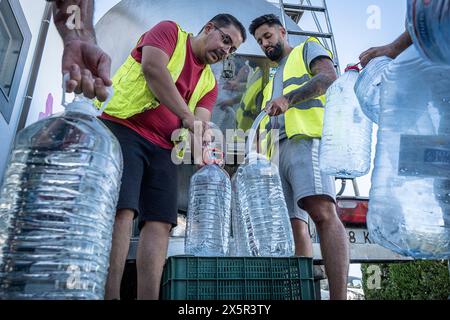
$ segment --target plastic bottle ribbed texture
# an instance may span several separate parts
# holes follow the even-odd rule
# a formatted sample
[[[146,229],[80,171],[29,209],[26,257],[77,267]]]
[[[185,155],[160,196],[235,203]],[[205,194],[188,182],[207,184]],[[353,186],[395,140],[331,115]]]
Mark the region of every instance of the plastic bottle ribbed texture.
[[[371,159],[372,123],[364,114],[362,111],[354,91],[355,84],[359,74],[357,70],[351,69],[345,72],[339,79],[335,81],[327,91],[326,96],[327,101],[324,118],[324,125],[320,150],[320,167],[321,171],[328,175],[346,178],[353,178],[363,176],[369,172]]]
[[[122,172],[122,156],[120,146],[116,138],[96,117],[97,111],[90,100],[79,98],[65,109],[64,113],[39,121],[18,133],[0,193],[0,244],[2,248],[0,260],[0,298],[7,299],[103,299],[108,268],[113,226]]]
[[[422,58],[413,45],[389,65],[383,77],[382,86],[380,122],[374,172],[373,172],[368,215],[368,226],[371,236],[377,243],[398,253],[418,258],[448,259],[450,255],[450,81],[450,67],[434,64]]]
[[[237,236],[235,240],[238,244],[238,253],[242,255],[283,257],[293,255],[293,248],[292,231],[277,166],[269,161],[264,157],[260,155],[250,155],[249,160],[246,164],[240,166],[236,174],[235,184],[236,199],[238,199],[239,209],[234,220],[235,225],[233,226]]]
[[[248,223],[248,221],[242,221],[241,203],[240,199],[237,193],[237,186],[236,182],[237,174],[234,174],[231,180],[232,186],[232,232],[233,236],[232,243],[232,247],[230,251],[230,256],[250,256],[250,251],[248,241],[246,241],[245,231],[245,227]]]
[[[362,110],[367,117],[374,123],[378,124],[380,108],[380,95],[381,77],[384,71],[392,59],[385,56],[372,59],[361,72],[357,81],[354,89]]]
[[[191,177],[191,181],[189,195],[189,202],[187,220],[187,229],[185,243],[185,253],[199,256],[224,256],[228,254],[230,237],[231,207],[231,183],[228,173],[215,163],[204,167]]]
[[[435,63],[440,63],[450,65],[450,0],[408,0],[407,5],[407,28],[419,53],[425,58],[430,60]]]

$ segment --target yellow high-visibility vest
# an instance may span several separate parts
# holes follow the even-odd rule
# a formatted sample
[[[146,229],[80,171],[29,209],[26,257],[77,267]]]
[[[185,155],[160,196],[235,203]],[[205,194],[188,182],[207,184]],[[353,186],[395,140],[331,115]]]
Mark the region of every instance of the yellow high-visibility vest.
[[[126,119],[150,109],[154,109],[159,107],[160,103],[154,94],[149,88],[142,70],[141,63],[138,62],[130,55],[122,66],[118,69],[113,78],[114,95],[103,112],[111,116],[122,119]],[[175,84],[178,79],[185,65],[187,50],[187,43],[190,34],[177,25],[178,29],[178,38],[176,46],[167,66]],[[188,103],[190,111],[194,113],[198,103],[201,99],[215,87],[216,81],[210,65],[206,65]],[[176,144],[187,138],[188,131],[183,129],[178,139],[173,143]],[[183,150],[179,150],[178,156],[182,157],[184,154],[184,147]]]
[[[245,131],[250,129],[255,117],[257,116],[260,111],[260,107],[262,102],[263,96],[263,73],[261,68],[257,67],[249,77],[245,92],[241,100],[239,108],[237,109],[236,116],[237,127]]]

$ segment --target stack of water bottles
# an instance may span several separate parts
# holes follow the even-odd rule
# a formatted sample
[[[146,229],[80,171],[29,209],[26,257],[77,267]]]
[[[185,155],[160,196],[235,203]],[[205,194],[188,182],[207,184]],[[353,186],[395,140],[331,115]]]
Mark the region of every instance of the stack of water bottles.
[[[188,210],[187,217],[187,227],[185,243],[185,253],[197,256],[228,256],[231,224],[231,184],[229,175],[223,168],[223,153],[218,148],[213,148],[211,144],[207,144],[204,149],[204,161],[207,165],[205,166],[192,176],[190,185]]]
[[[381,110],[379,124],[378,140],[367,221],[371,238],[378,243],[398,253],[418,258],[448,259],[450,255],[450,72],[450,66],[434,63],[424,59],[413,45],[390,63],[383,76],[381,94]]]
[[[379,244],[396,252],[416,258],[445,259],[450,258],[450,54],[450,0],[432,0],[428,1],[408,0],[408,30],[413,40],[414,44],[390,63],[382,77],[380,125],[368,214],[368,228],[371,234],[371,238]]]
[[[326,103],[323,132],[321,141],[320,152],[320,168],[325,174],[342,178],[354,178],[366,175],[369,171],[370,167],[371,155],[372,123],[365,115],[362,111],[359,103],[354,91],[354,87],[359,75],[359,68],[353,65],[347,67],[344,74],[330,86],[326,94]]]
[[[264,156],[257,153],[251,149],[256,135],[256,131],[266,112],[262,112],[255,121],[248,139],[247,156],[245,163],[239,167],[232,181],[233,199],[233,231],[236,254],[240,256],[270,257],[287,257],[293,255],[293,246],[292,231],[282,188],[278,167]]]
[[[65,112],[37,122],[18,133],[0,193],[0,299],[103,299],[108,268],[113,226],[122,172],[122,156],[120,146],[113,134],[96,117],[99,113],[92,101],[78,96],[73,103],[66,105]]]

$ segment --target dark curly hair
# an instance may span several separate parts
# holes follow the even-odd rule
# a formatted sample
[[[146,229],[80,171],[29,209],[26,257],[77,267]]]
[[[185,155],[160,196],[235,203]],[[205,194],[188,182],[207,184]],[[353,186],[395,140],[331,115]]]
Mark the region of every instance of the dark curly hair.
[[[254,37],[256,29],[265,24],[267,24],[270,26],[276,25],[283,26],[278,16],[277,16],[273,14],[267,14],[254,19],[249,27],[249,31]]]

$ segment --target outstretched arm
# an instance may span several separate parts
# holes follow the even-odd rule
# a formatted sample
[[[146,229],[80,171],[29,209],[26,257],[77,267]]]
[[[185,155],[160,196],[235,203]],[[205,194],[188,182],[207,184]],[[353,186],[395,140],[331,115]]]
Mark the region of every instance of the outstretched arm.
[[[394,59],[401,53],[405,50],[412,44],[412,40],[410,35],[407,30],[403,34],[390,44],[384,46],[376,47],[371,48],[362,53],[359,58],[362,66],[364,67],[373,59],[380,56],[387,56]]]
[[[64,43],[66,43],[72,40],[80,40],[96,44],[95,32],[93,24],[94,0],[55,0],[53,9],[54,21],[58,31],[63,39]],[[75,26],[69,27],[67,25],[69,18],[75,13]],[[80,25],[76,24],[80,21]]]
[[[101,102],[107,99],[107,91],[106,86],[113,85],[110,79],[111,59],[96,43],[95,31],[93,23],[94,0],[54,0],[53,11],[55,25],[63,40],[64,48],[62,60],[62,73],[71,75],[66,84],[67,92],[83,93],[86,97],[91,98],[97,97]],[[75,22],[70,24],[67,22]]]

